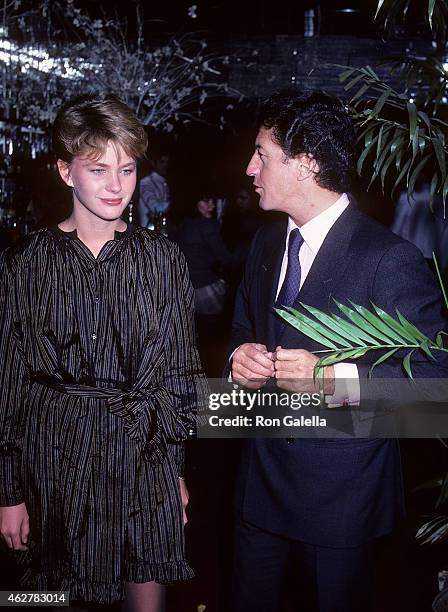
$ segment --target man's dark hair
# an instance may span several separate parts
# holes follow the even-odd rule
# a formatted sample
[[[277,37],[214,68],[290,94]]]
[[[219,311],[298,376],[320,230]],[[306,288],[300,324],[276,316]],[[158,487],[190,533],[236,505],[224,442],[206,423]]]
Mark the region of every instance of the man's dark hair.
[[[350,190],[354,172],[355,133],[352,118],[341,100],[320,91],[300,94],[294,91],[282,91],[265,100],[259,107],[259,126],[272,130],[273,140],[279,145],[288,158],[294,158],[301,154],[308,154],[314,157],[320,167],[315,181],[323,188],[340,193]]]

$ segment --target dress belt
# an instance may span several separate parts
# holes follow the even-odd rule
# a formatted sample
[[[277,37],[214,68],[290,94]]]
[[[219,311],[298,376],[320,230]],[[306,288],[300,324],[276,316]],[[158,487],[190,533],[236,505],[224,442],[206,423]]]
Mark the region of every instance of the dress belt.
[[[105,399],[109,412],[123,420],[125,430],[129,437],[141,443],[143,455],[152,463],[157,464],[166,457],[167,447],[167,440],[174,442],[181,442],[187,438],[189,434],[188,428],[172,408],[170,395],[165,388],[153,386],[144,388],[126,390],[114,388],[103,388],[80,384],[62,383],[49,376],[39,373],[32,373],[30,382],[52,389],[64,394],[81,397]]]

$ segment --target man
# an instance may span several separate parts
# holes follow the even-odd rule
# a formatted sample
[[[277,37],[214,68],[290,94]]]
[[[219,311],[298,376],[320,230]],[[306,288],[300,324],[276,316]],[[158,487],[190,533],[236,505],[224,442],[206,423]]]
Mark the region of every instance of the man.
[[[318,357],[311,352],[323,348],[279,319],[273,306],[292,305],[300,301],[326,311],[338,312],[333,300],[371,306],[370,300],[392,314],[396,307],[431,338],[443,327],[439,290],[418,249],[363,215],[347,195],[353,174],[355,137],[351,118],[341,102],[320,92],[305,95],[279,94],[266,101],[261,108],[260,129],[246,174],[253,177],[262,210],[283,211],[289,217],[282,223],[265,227],[256,234],[236,301],[230,367],[233,380],[255,390],[274,378],[281,390],[297,391],[314,389],[313,372]],[[367,612],[371,599],[371,560],[373,539],[391,531],[404,506],[398,444],[397,440],[349,439],[257,439],[246,442],[237,486],[236,507],[237,515],[233,599],[235,612],[275,612],[279,607],[287,568],[292,566],[294,580],[304,586],[297,595],[308,604],[299,611],[318,610],[322,612]],[[358,362],[339,364],[325,368],[325,391],[329,403],[338,406],[359,402],[360,386],[375,358],[368,355]],[[416,356],[413,367],[415,376],[446,376],[446,369],[432,365],[422,356]],[[385,377],[403,376],[399,359],[380,365],[375,374]]]
[[[140,181],[139,200],[139,209],[140,225],[147,227],[153,222],[154,216],[159,215],[167,214],[170,204],[170,193],[167,181],[169,158],[167,154],[162,154],[154,160],[154,170],[152,171]]]

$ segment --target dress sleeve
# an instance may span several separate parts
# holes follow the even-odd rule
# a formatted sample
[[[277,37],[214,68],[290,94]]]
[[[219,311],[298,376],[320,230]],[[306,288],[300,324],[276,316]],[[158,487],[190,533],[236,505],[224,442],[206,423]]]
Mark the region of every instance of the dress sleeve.
[[[26,385],[26,369],[19,350],[17,324],[14,320],[14,288],[13,275],[8,266],[6,257],[3,253],[0,257],[0,506],[11,506],[19,504],[24,501],[21,489],[19,476],[23,433],[23,423],[22,412],[24,408],[23,396]]]

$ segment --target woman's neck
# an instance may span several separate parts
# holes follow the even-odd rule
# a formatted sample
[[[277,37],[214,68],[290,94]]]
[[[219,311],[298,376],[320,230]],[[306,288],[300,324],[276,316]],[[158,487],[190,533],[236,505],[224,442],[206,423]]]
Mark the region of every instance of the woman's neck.
[[[75,210],[69,217],[57,226],[63,231],[70,232],[76,230],[78,237],[92,253],[96,258],[103,246],[109,241],[114,239],[116,231],[125,231],[127,226],[121,218],[109,221],[98,218],[91,218],[87,219],[81,214],[77,214]]]

